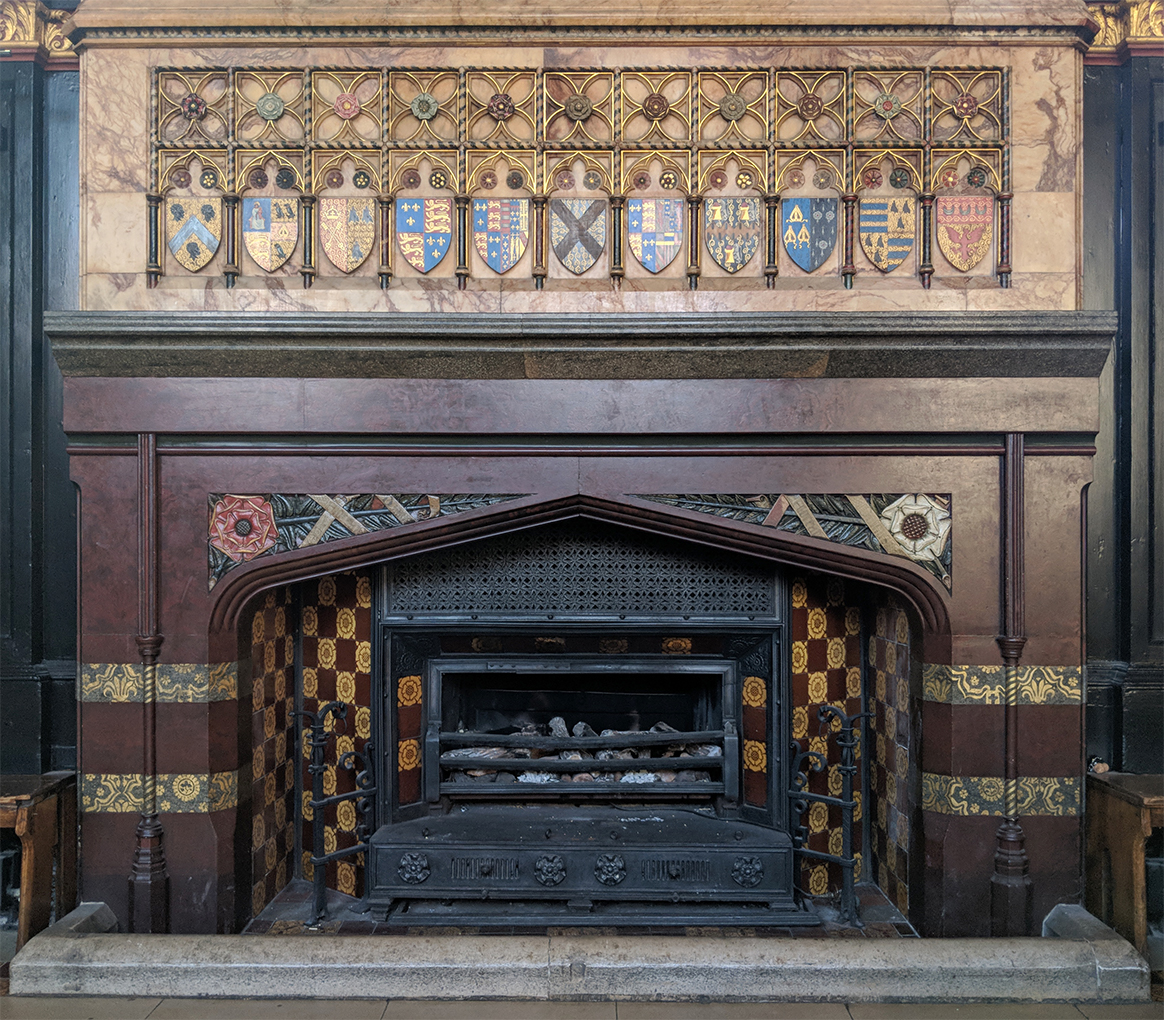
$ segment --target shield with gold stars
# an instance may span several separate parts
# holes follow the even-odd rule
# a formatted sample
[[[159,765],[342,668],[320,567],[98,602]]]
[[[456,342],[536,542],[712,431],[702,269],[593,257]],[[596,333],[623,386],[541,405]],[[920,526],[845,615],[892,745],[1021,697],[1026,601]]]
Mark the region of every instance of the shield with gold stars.
[[[896,198],[876,199],[862,199],[860,203],[859,222],[860,242],[867,257],[881,272],[891,272],[905,260],[913,245],[916,229],[916,201],[912,195],[905,194]]]
[[[253,260],[264,270],[272,272],[288,261],[294,251],[299,231],[298,202],[295,198],[247,197],[242,200],[242,222],[244,243]]]
[[[178,263],[191,272],[196,272],[208,264],[218,249],[222,232],[221,198],[213,197],[168,198],[165,203],[168,246]]]
[[[320,235],[324,251],[330,261],[344,273],[351,273],[364,262],[372,250],[376,233],[376,200],[372,198],[321,198],[319,204]]]
[[[936,199],[934,209],[939,249],[954,268],[966,272],[978,265],[991,249],[994,212],[992,195],[961,195],[943,196]]]
[[[747,264],[759,248],[762,228],[759,197],[724,197],[707,199],[704,206],[705,232],[706,247],[713,260],[726,271],[734,274]]]
[[[441,262],[451,246],[453,202],[452,198],[405,198],[396,200],[395,213],[395,223],[397,243],[405,260],[420,273],[427,273]]]
[[[507,272],[520,260],[526,249],[529,237],[529,200],[522,198],[475,199],[472,205],[473,235],[474,245],[478,253],[490,268],[500,274]]]

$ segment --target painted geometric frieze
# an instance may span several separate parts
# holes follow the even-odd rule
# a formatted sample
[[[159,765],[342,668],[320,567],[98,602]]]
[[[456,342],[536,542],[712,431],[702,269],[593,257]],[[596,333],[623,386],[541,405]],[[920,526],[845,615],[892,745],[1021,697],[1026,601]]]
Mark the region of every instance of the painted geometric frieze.
[[[952,591],[952,507],[950,494],[905,494],[638,494],[640,498],[684,509],[768,527],[787,532],[909,559],[933,574]]]
[[[229,771],[206,774],[160,774],[156,776],[157,806],[160,813],[205,813],[238,807],[238,771]],[[139,813],[143,807],[144,777],[140,774],[83,774],[81,784],[82,811],[92,813]]]
[[[354,495],[290,494],[246,495],[213,493],[208,496],[209,519],[208,538],[209,586],[211,590],[230,570],[253,559],[451,515],[519,498],[516,494],[362,494]]]
[[[434,276],[465,277],[523,271],[540,280],[547,275],[547,254],[535,240],[552,233],[554,254],[570,273],[581,275],[622,235],[638,266],[661,278],[693,276],[706,261],[735,277],[771,281],[780,244],[803,273],[855,273],[853,253],[864,252],[867,266],[888,274],[904,265],[930,278],[935,241],[955,272],[972,272],[996,246],[1000,274],[1009,263],[1009,70],[1002,67],[796,69],[753,67],[531,68],[158,68],[154,70],[151,131],[152,245],[147,264],[153,278],[164,272],[161,260],[192,273],[214,265],[226,273],[283,273],[295,253],[306,283],[318,273],[390,278],[433,272],[451,250],[460,253]],[[625,248],[615,243],[609,253],[609,272],[621,278]],[[223,261],[241,248],[251,256],[244,266]],[[920,203],[926,193],[938,198],[932,213]],[[702,244],[685,242],[702,231]]]
[[[951,815],[1005,815],[1006,782],[1003,778],[988,777],[948,776],[922,772],[922,810]],[[1026,777],[1016,781],[1018,816],[1077,816],[1081,811],[1080,782],[1078,777]]]
[[[923,698],[927,701],[955,705],[975,704],[984,705],[1004,705],[1006,692],[1006,672],[1002,665],[958,665],[924,664],[923,669]],[[1082,671],[1079,667],[1026,665],[1017,667],[1018,705],[1080,705],[1082,698]]]
[[[207,664],[159,664],[157,668],[155,700],[159,703],[206,703],[233,700],[238,698],[238,662]],[[144,686],[141,664],[84,663],[81,667],[81,699],[88,703],[110,703],[143,702]]]

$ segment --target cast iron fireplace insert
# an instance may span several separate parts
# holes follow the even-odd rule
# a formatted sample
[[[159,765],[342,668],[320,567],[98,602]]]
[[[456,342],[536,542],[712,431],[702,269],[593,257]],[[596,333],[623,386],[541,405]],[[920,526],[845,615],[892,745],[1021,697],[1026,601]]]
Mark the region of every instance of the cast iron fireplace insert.
[[[401,925],[628,924],[815,924],[816,917],[797,903],[787,805],[787,673],[782,664],[785,589],[772,564],[589,521],[573,520],[417,557],[385,568],[379,602],[382,769],[377,819],[367,855],[368,898],[373,911]]]

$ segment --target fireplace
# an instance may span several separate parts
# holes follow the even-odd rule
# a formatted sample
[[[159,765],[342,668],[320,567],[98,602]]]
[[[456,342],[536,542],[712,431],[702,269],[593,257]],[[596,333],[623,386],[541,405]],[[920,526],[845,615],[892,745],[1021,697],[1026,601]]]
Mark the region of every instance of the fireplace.
[[[384,736],[378,818],[368,851],[368,895],[373,911],[401,924],[812,924],[816,919],[796,902],[787,807],[787,683],[782,661],[785,595],[782,579],[770,564],[581,518],[419,556],[384,568],[379,600],[381,725]]]

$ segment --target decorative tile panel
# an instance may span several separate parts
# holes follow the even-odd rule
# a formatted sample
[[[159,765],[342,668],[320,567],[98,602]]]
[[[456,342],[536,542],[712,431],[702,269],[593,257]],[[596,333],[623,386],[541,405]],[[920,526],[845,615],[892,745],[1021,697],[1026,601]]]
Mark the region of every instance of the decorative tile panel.
[[[906,558],[927,570],[952,591],[952,504],[950,494],[909,493],[856,495],[822,494],[639,494],[638,498],[800,535]]]
[[[160,703],[203,703],[233,700],[238,697],[238,662],[208,664],[158,664],[156,701]],[[109,664],[87,663],[81,666],[81,700],[89,703],[98,702],[111,703],[140,702],[144,699],[141,664]]]
[[[993,777],[950,776],[922,773],[922,809],[944,814],[1005,816],[1006,780]],[[1081,780],[1077,777],[1027,777],[1016,780],[1019,816],[1075,816],[1081,812]]]
[[[1003,665],[958,665],[924,664],[923,669],[923,698],[928,701],[956,705],[972,704],[1001,705],[1005,703],[1006,675]],[[1082,703],[1082,671],[1079,667],[1023,665],[1017,668],[1018,705],[1078,705]]]
[[[238,807],[238,774],[236,770],[209,774],[160,774],[156,777],[158,809],[160,813],[205,813]],[[84,774],[81,783],[82,811],[94,813],[139,813],[143,803],[144,777],[140,774]]]

